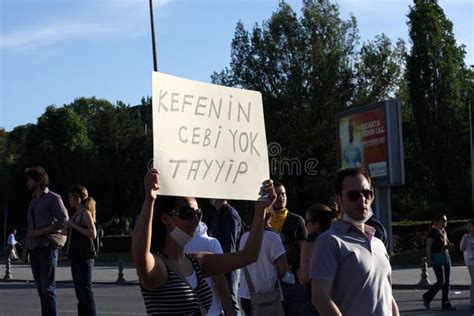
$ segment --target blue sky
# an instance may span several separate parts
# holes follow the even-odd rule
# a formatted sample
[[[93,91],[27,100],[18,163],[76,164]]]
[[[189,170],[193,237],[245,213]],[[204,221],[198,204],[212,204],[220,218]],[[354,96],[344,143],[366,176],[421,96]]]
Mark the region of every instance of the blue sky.
[[[73,102],[75,98],[96,96],[114,102],[119,100],[131,105],[138,104],[142,96],[151,95],[151,82],[152,60],[149,21],[148,0],[0,0],[0,126],[8,131],[19,125],[35,123],[46,107],[53,104],[59,106]],[[253,25],[268,19],[279,4],[277,0],[154,0],[155,22],[159,70],[166,73],[191,79],[209,82],[212,71],[219,71],[229,64],[230,46],[237,21],[241,20],[249,30]],[[362,41],[373,40],[376,35],[383,32],[394,42],[398,37],[407,40],[408,32],[405,20],[411,0],[339,0],[340,12],[345,19],[351,11],[357,18]],[[466,64],[474,65],[474,0],[439,0],[446,14],[454,24],[454,31],[458,43],[466,44]],[[302,1],[287,1],[299,14]]]

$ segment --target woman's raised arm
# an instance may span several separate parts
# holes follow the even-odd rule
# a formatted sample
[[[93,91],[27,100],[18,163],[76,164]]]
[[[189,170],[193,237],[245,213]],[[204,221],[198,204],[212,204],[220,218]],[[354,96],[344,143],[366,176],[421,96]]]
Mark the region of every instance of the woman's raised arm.
[[[150,169],[146,175],[144,180],[145,192],[145,197],[141,211],[133,232],[132,243],[132,252],[133,258],[140,280],[142,286],[149,289],[158,287],[166,281],[167,277],[166,267],[162,261],[156,257],[150,252],[152,232],[153,212],[156,196],[156,192],[160,187],[159,172],[154,169]]]
[[[200,264],[204,276],[210,276],[223,273],[227,273],[245,266],[257,260],[260,250],[263,236],[264,226],[265,209],[272,206],[276,198],[272,180],[266,180],[262,185],[260,192],[260,197],[255,205],[255,213],[247,241],[243,249],[240,251],[233,253],[218,254],[202,253],[194,254]]]

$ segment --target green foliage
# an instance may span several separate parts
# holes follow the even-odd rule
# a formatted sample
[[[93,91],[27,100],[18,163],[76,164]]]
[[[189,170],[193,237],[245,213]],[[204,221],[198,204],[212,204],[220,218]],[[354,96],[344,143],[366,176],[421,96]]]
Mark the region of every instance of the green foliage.
[[[7,206],[10,210],[9,223],[22,224],[26,222],[26,211],[30,196],[24,186],[24,169],[34,165],[41,165],[46,169],[50,177],[50,188],[65,198],[69,187],[76,183],[83,184],[88,188],[90,195],[96,199],[99,223],[114,217],[130,217],[139,210],[142,196],[142,178],[149,160],[152,156],[152,140],[151,133],[145,134],[144,125],[151,126],[151,99],[145,100],[141,107],[130,107],[120,102],[115,105],[106,100],[99,100],[95,98],[79,98],[72,103],[60,108],[50,106],[38,119],[38,123],[18,127],[6,134],[0,129],[0,143],[5,145],[0,148],[1,191],[5,192],[0,201],[2,207]],[[108,233],[112,233],[114,228],[107,227]]]
[[[463,60],[465,54],[462,46],[457,46],[452,29],[452,23],[447,19],[437,1],[415,0],[408,16],[409,32],[412,46],[407,58],[407,71],[406,76],[409,100],[411,120],[404,124],[408,125],[405,141],[409,146],[406,150],[406,170],[408,187],[400,193],[410,200],[417,201],[426,209],[448,209],[456,216],[462,216],[462,212],[467,210],[469,179],[467,171],[469,163],[469,138],[467,114],[467,104],[462,98],[462,88],[467,80],[467,72]]]
[[[247,31],[242,23],[237,24],[231,47],[231,58],[230,67],[212,75],[214,83],[262,91],[268,143],[277,142],[282,150],[275,155],[271,155],[273,178],[281,180],[287,185],[293,210],[299,211],[316,201],[326,202],[331,195],[332,176],[336,170],[336,129],[335,114],[350,107],[378,101],[396,94],[401,72],[401,66],[404,44],[400,41],[394,48],[387,36],[381,35],[374,41],[363,45],[359,53],[356,49],[359,37],[355,17],[350,16],[348,20],[341,19],[338,6],[326,0],[320,1],[305,0],[300,18],[287,3],[281,2],[269,20],[253,27],[251,32]],[[315,158],[317,162],[317,175],[303,171],[304,163]],[[281,166],[291,160],[299,161],[302,171],[286,170]]]
[[[453,217],[465,217],[468,211],[470,181],[469,168],[469,133],[467,103],[474,101],[473,72],[464,66],[464,48],[456,45],[451,24],[435,0],[416,0],[409,13],[411,48],[408,54],[404,42],[400,40],[393,44],[383,33],[360,45],[356,19],[351,15],[346,21],[340,17],[338,6],[327,0],[303,0],[302,12],[298,14],[283,1],[267,20],[248,31],[241,22],[237,23],[231,46],[230,66],[212,75],[212,81],[219,84],[261,91],[263,96],[267,141],[279,143],[278,151],[270,153],[271,178],[285,182],[289,196],[289,209],[300,213],[313,202],[330,203],[333,177],[336,170],[336,113],[350,108],[397,97],[402,103],[406,185],[392,189],[394,218],[427,219],[435,212],[446,211]],[[62,107],[49,106],[36,123],[17,127],[9,133],[0,128],[0,207],[8,206],[10,215],[9,223],[22,224],[26,222],[26,210],[31,196],[24,187],[24,171],[26,167],[41,165],[48,171],[51,181],[51,189],[66,197],[69,186],[75,183],[84,184],[97,202],[99,222],[105,226],[107,234],[124,234],[140,207],[142,196],[142,178],[152,153],[152,135],[151,98],[142,98],[141,105],[134,107],[93,97],[77,99]],[[245,201],[236,201],[244,215],[253,208]],[[309,160],[318,165],[309,172],[303,166]],[[291,161],[297,161],[301,169],[283,167]],[[398,231],[404,226],[395,225]]]
[[[361,47],[355,66],[355,88],[354,105],[364,105],[379,101],[395,98],[399,93],[403,79],[403,67],[406,50],[404,40],[399,40],[393,48],[391,42],[384,33],[376,37],[374,41],[369,41]]]

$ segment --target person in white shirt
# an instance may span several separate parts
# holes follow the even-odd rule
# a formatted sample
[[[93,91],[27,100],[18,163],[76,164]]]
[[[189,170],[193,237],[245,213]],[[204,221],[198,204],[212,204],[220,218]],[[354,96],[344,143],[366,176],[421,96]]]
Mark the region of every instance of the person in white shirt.
[[[265,217],[265,229],[261,249],[257,261],[245,267],[247,270],[254,287],[256,293],[265,292],[274,289],[275,284],[279,278],[283,277],[289,269],[284,247],[279,235],[271,229],[270,222],[272,211],[267,209]],[[242,277],[240,280],[239,296],[241,301],[241,305],[246,315],[251,315],[251,308],[250,293],[246,278]],[[247,232],[242,235],[240,242],[240,247],[244,246],[250,233]],[[282,293],[281,286],[279,286],[280,293]],[[280,300],[283,301],[283,293]]]
[[[468,233],[464,234],[461,240],[460,245],[460,251],[463,251],[465,263],[468,268],[470,274],[471,282],[470,293],[471,311],[474,311],[474,219],[469,222],[467,227]]]
[[[9,258],[13,260],[17,260],[19,258],[17,248],[16,250],[16,245],[20,243],[15,239],[15,236],[17,232],[16,228],[12,228],[10,233],[8,236],[7,240],[8,250],[8,254]]]
[[[205,279],[212,291],[213,295],[213,300],[208,312],[208,316],[214,316],[223,315],[223,311],[225,311],[225,315],[233,315],[233,308],[229,288],[226,280],[223,274],[210,277],[205,278]],[[207,231],[208,227],[201,220],[197,227],[194,235],[190,242],[186,245],[184,249],[186,253],[209,252],[219,254],[224,253],[218,239],[208,236]]]

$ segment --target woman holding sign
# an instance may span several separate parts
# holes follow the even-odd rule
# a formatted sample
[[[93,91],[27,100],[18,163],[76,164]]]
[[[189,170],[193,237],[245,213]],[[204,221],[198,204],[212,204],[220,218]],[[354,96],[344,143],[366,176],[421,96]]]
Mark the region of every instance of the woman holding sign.
[[[255,213],[247,243],[241,251],[233,253],[217,254],[206,253],[184,254],[184,247],[192,237],[202,215],[200,210],[196,206],[195,199],[191,198],[160,196],[157,200],[156,193],[160,188],[159,171],[152,169],[146,175],[144,180],[145,190],[145,197],[142,209],[133,234],[132,247],[132,253],[139,277],[146,308],[149,315],[177,314],[200,315],[206,315],[212,300],[212,292],[203,277],[226,273],[245,266],[257,260],[262,241],[265,209],[273,203],[276,197],[272,181],[268,180],[263,183],[260,192],[260,197],[255,206]],[[156,224],[152,225],[156,200]]]

